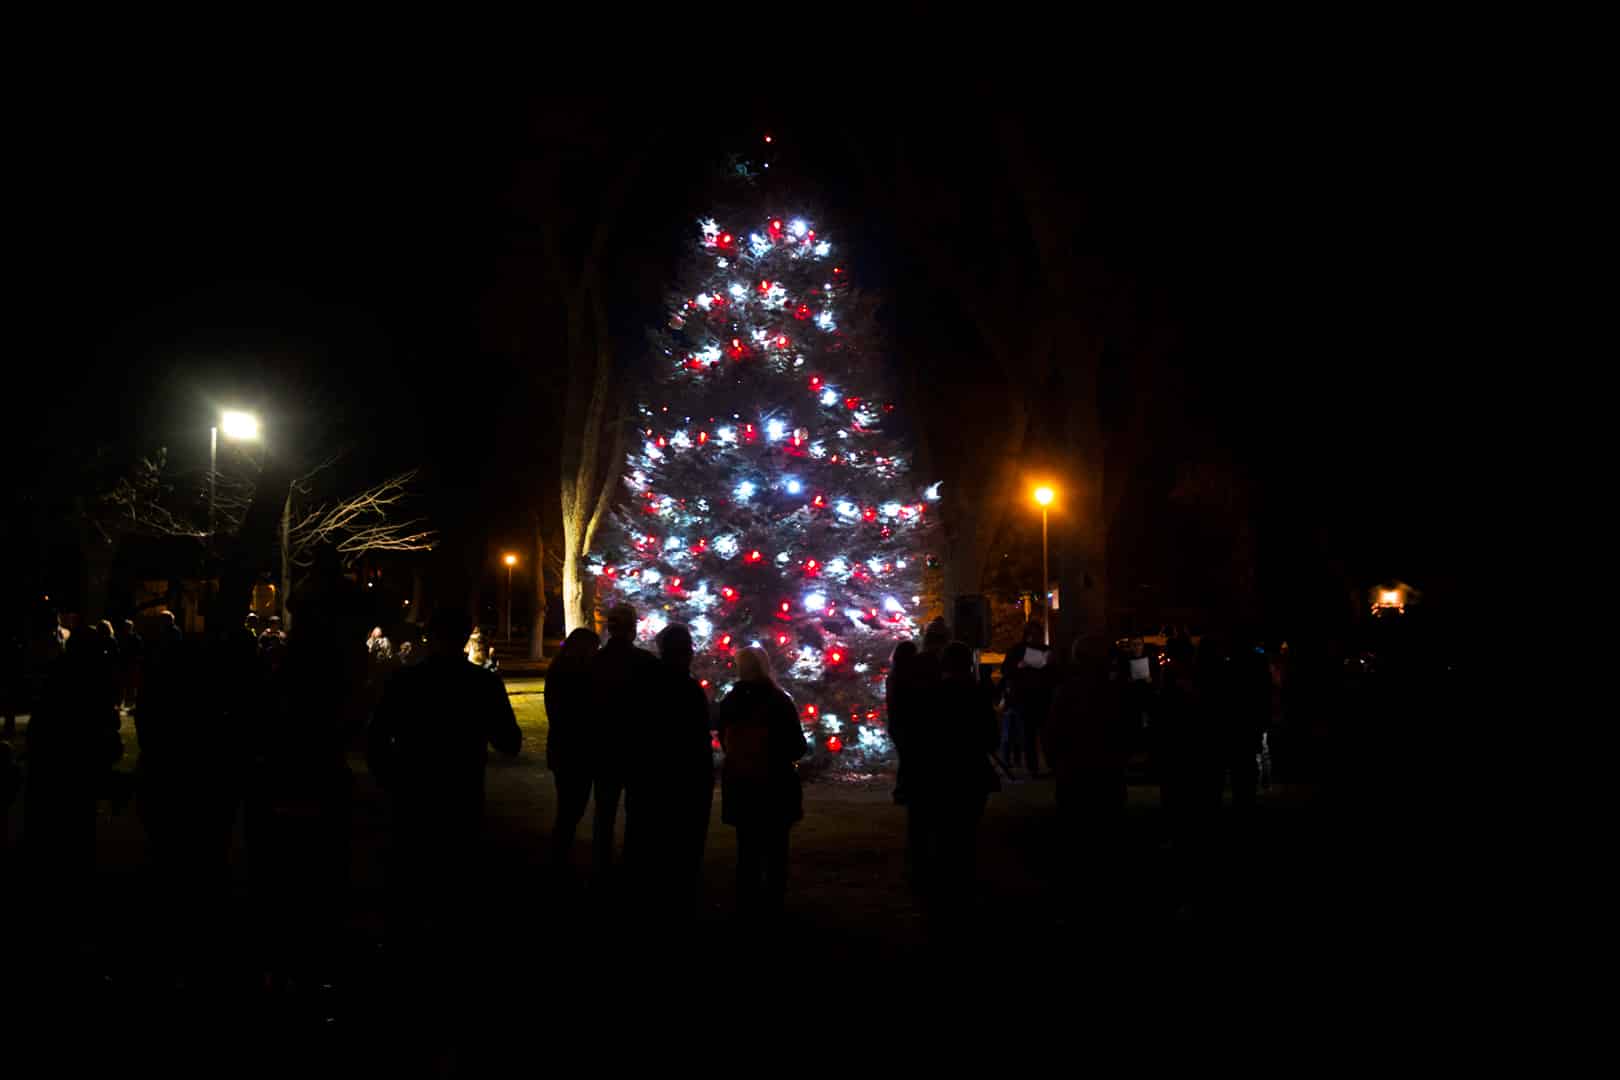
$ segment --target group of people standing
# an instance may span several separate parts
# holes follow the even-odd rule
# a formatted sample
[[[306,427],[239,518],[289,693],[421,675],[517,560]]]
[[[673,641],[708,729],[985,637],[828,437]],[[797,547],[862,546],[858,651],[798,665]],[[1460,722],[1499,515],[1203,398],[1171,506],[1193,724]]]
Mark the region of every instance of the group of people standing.
[[[962,642],[952,641],[944,620],[936,620],[925,629],[921,648],[909,640],[896,647],[886,689],[890,731],[899,756],[895,798],[907,810],[907,862],[914,886],[924,894],[946,902],[965,897],[974,877],[976,833],[989,793],[1000,788],[990,757],[999,742],[998,721],[990,695],[975,675],[973,651]]]
[[[796,763],[809,751],[792,700],[775,683],[766,652],[754,646],[739,650],[736,659],[738,682],[721,702],[712,720],[707,696],[690,671],[695,648],[688,628],[668,624],[655,638],[656,655],[636,647],[635,609],[623,604],[608,613],[606,644],[587,628],[573,630],[548,672],[545,691],[549,724],[547,762],[557,785],[558,807],[552,853],[559,866],[567,866],[579,823],[594,793],[593,870],[598,881],[614,864],[616,822],[622,797],[625,811],[624,861],[640,893],[665,910],[689,912],[701,868],[713,800],[715,738],[725,753],[721,774],[722,822],[737,828],[737,891],[739,912],[759,915],[780,909],[786,886],[790,827],[802,817],[802,795]]]

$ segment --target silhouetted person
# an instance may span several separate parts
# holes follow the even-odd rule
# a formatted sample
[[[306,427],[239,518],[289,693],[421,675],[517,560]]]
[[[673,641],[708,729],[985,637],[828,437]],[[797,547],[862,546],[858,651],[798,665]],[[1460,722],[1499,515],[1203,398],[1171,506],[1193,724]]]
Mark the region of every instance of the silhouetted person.
[[[122,704],[133,709],[136,702],[140,686],[145,655],[145,645],[132,620],[127,619],[123,621],[118,642],[122,681]]]
[[[965,898],[973,881],[976,830],[989,792],[995,784],[988,755],[995,749],[999,736],[994,710],[972,670],[972,650],[963,642],[952,642],[941,653],[941,677],[925,700],[926,717],[912,732],[911,799],[909,810],[918,824],[917,879],[926,892],[941,901],[954,902]]]
[[[1006,731],[1004,742],[1007,763],[1011,765],[1021,757],[1031,776],[1039,775],[1039,741],[1042,724],[1050,709],[1056,673],[1051,651],[1044,643],[1044,632],[1041,624],[1030,622],[1025,624],[1023,641],[1008,652],[1003,665],[1003,684],[1006,701],[1004,716]]]
[[[177,958],[183,968],[209,963],[218,950],[210,939],[221,912],[227,876],[230,840],[247,775],[246,747],[260,725],[265,701],[251,650],[239,633],[224,632],[205,640],[183,640],[164,647],[154,657],[134,718],[140,751],[137,775],[137,807],[148,837],[159,888],[154,928],[169,937],[162,954]]]
[[[28,729],[28,773],[25,810],[25,841],[34,881],[46,906],[40,914],[49,920],[69,917],[78,904],[83,887],[94,862],[97,799],[104,789],[107,773],[122,754],[119,732],[117,673],[97,632],[91,630],[71,636],[65,654],[53,664]]]
[[[12,745],[8,742],[0,741],[0,849],[3,849],[9,834],[8,830],[10,809],[21,786],[21,772],[16,763]]]
[[[347,893],[352,772],[348,766],[345,707],[355,693],[345,625],[332,608],[330,593],[312,588],[295,600],[297,616],[279,670],[265,673],[264,722],[257,725],[247,816],[248,853],[265,946],[264,972],[274,986],[324,979],[337,938],[342,906],[334,901]],[[248,650],[253,648],[250,637],[240,635]]]
[[[557,813],[552,835],[553,865],[567,866],[578,826],[589,801],[594,774],[592,693],[589,668],[600,643],[596,632],[581,626],[571,632],[547,670],[544,691],[548,728],[546,750],[547,768],[552,772],[557,794]]]
[[[367,739],[369,768],[392,797],[397,843],[396,897],[406,908],[415,907],[452,924],[478,893],[470,877],[483,819],[487,746],[515,757],[523,740],[502,680],[465,659],[461,649],[469,633],[469,620],[459,609],[437,611],[428,624],[430,657],[388,681]]]
[[[725,754],[722,771],[722,821],[738,830],[737,902],[739,914],[749,916],[779,913],[785,893],[790,829],[803,816],[802,792],[796,763],[809,751],[792,699],[775,685],[766,652],[755,645],[738,650],[736,658],[738,681],[719,706],[718,727]]]
[[[1160,689],[1155,709],[1154,770],[1159,778],[1162,810],[1169,839],[1183,846],[1191,841],[1203,807],[1201,772],[1208,739],[1197,693],[1197,654],[1189,640],[1175,639],[1167,646],[1167,663],[1161,667]]]
[[[636,611],[628,605],[617,605],[607,615],[608,640],[591,661],[593,784],[595,807],[593,843],[593,867],[598,879],[603,881],[613,862],[615,841],[614,830],[622,794],[634,760],[636,737],[643,718],[656,706],[650,697],[658,663],[652,654],[635,646]],[[633,828],[627,816],[626,849],[634,844]]]
[[[176,617],[172,611],[166,610],[159,613],[159,629],[153,644],[153,660],[160,660],[164,654],[182,644],[184,640],[184,635],[178,624]]]
[[[1085,896],[1106,877],[1107,861],[1116,848],[1126,803],[1126,767],[1132,736],[1123,683],[1111,678],[1105,644],[1098,638],[1081,636],[1072,643],[1070,664],[1056,693],[1046,729],[1049,760],[1056,781],[1056,800],[1067,849],[1060,854],[1063,865],[1076,874],[1093,873],[1099,879],[1081,884]]]
[[[1214,720],[1218,729],[1218,768],[1223,777],[1230,775],[1233,810],[1241,814],[1255,806],[1259,781],[1259,755],[1262,736],[1269,718],[1271,703],[1270,667],[1264,654],[1251,640],[1241,639],[1224,659],[1218,695],[1213,703]]]
[[[896,779],[893,797],[896,804],[905,805],[909,799],[906,789],[906,744],[916,707],[912,682],[914,675],[913,669],[919,650],[915,642],[906,639],[895,646],[885,686],[886,708],[889,732],[895,746],[897,760]]]
[[[679,919],[692,913],[713,798],[712,728],[707,696],[689,672],[694,653],[690,631],[683,625],[670,624],[657,635],[658,663],[653,682],[650,711],[643,717],[633,772],[629,781],[628,812],[635,838],[632,856],[643,901],[662,917]]]
[[[949,629],[943,618],[935,618],[925,627],[921,648],[907,664],[908,674],[897,688],[901,691],[902,713],[910,713],[902,721],[902,737],[909,742],[917,729],[930,721],[933,695],[943,675],[942,656],[950,641]],[[926,857],[922,852],[924,816],[912,812],[908,792],[905,796],[907,808],[906,862],[909,874],[917,876]],[[909,788],[909,767],[906,784]]]

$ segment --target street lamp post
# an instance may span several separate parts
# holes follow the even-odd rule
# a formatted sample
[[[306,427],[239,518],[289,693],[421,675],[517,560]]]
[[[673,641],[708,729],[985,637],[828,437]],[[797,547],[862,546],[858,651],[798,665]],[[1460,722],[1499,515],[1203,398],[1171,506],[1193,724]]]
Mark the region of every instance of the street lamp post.
[[[504,555],[503,561],[507,569],[507,587],[505,601],[505,638],[507,642],[511,643],[512,573],[518,557],[514,554],[509,553]]]
[[[1052,488],[1044,485],[1036,488],[1033,494],[1036,502],[1041,506],[1042,516],[1042,573],[1043,595],[1043,627],[1045,643],[1050,647],[1051,641],[1050,618],[1051,590],[1048,566],[1048,509],[1055,496]]]
[[[260,426],[258,418],[253,414],[241,411],[227,410],[221,414],[220,424],[210,428],[209,512],[209,538],[213,537],[215,532],[216,500],[217,451],[218,437],[222,427],[227,438],[242,441],[257,441],[260,436]]]

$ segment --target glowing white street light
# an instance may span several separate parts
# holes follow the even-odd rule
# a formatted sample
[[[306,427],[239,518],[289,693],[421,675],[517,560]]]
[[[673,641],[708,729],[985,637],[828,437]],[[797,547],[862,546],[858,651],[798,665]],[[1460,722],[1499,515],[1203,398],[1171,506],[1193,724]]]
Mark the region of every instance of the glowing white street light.
[[[210,428],[209,516],[209,535],[211,539],[215,532],[215,497],[217,466],[217,448],[218,436],[222,428],[227,438],[239,441],[258,441],[260,437],[260,422],[255,414],[237,410],[224,410],[221,415],[220,424]]]
[[[242,411],[229,410],[222,412],[221,427],[227,438],[245,441],[255,441],[259,438],[260,430],[259,420],[254,414]]]

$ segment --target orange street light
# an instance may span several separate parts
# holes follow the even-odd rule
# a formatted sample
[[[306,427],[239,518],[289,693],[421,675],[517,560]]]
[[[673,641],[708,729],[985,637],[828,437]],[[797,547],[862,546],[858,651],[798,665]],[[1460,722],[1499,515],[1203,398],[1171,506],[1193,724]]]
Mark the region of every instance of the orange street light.
[[[1051,645],[1050,617],[1051,599],[1051,587],[1048,566],[1048,510],[1055,497],[1053,489],[1045,484],[1034,488],[1033,499],[1040,505],[1042,513],[1042,561],[1043,583],[1043,627],[1045,644]]]
[[[506,553],[503,557],[503,561],[507,569],[507,585],[505,609],[505,636],[507,643],[511,641],[512,576],[512,571],[518,560],[516,555],[512,553]]]

